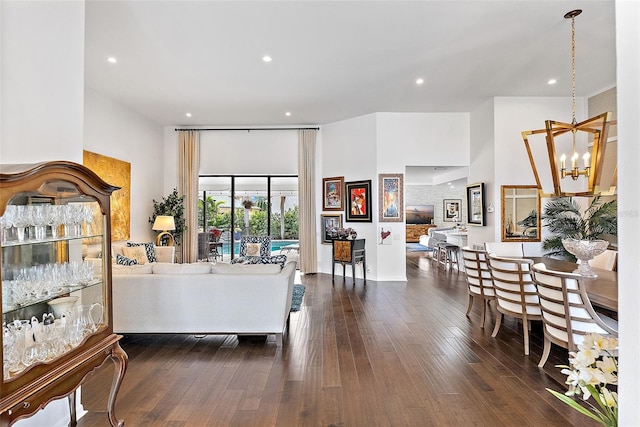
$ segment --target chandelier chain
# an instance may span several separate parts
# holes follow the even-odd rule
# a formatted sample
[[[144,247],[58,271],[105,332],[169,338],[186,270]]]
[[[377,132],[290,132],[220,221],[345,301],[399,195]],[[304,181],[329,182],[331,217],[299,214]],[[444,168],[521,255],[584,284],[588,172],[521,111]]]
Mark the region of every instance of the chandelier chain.
[[[572,81],[572,124],[576,124],[576,87],[575,52],[575,17],[571,17],[571,51],[572,61],[571,59],[572,75],[571,77]]]

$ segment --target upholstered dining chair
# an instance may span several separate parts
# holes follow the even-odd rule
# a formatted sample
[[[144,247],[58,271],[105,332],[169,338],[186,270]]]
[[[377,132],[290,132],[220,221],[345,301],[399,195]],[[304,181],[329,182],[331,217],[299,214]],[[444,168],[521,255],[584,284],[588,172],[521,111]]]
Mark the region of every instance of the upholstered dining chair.
[[[525,355],[529,355],[529,322],[542,319],[536,287],[531,272],[532,260],[519,258],[510,258],[498,257],[493,254],[489,254],[488,259],[496,297],[498,314],[492,336],[497,336],[501,326],[503,314],[522,319]]]
[[[618,252],[614,250],[607,249],[602,253],[598,255],[588,262],[591,267],[612,271],[615,271],[617,266],[617,256]]]
[[[478,299],[482,301],[482,315],[481,328],[484,328],[486,313],[486,309],[490,301],[495,300],[495,295],[490,271],[487,262],[487,253],[483,250],[477,250],[466,246],[461,248],[463,265],[466,273],[466,279],[468,286],[468,292],[469,298],[466,316],[468,317],[472,307],[474,299]]]
[[[485,249],[488,254],[495,254],[496,256],[514,258],[524,258],[524,253],[523,244],[520,242],[485,242]]]
[[[542,316],[544,335],[544,347],[542,356],[538,366],[543,367],[549,356],[552,343],[573,351],[581,344],[586,334],[591,333],[597,333],[604,336],[612,336],[617,337],[617,330],[603,321],[593,308],[582,283],[583,277],[579,274],[559,272],[547,269],[544,263],[539,263],[532,266],[533,277],[536,284]],[[611,319],[611,322],[618,323]]]

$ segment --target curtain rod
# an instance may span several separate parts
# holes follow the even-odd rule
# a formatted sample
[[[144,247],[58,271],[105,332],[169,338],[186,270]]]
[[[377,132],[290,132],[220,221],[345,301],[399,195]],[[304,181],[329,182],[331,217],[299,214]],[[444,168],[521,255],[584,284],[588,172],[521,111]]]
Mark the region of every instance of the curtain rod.
[[[279,128],[175,128],[175,131],[242,131],[261,130],[259,131],[266,130],[319,130],[319,127],[311,127],[297,128],[293,127],[289,128],[281,127]]]

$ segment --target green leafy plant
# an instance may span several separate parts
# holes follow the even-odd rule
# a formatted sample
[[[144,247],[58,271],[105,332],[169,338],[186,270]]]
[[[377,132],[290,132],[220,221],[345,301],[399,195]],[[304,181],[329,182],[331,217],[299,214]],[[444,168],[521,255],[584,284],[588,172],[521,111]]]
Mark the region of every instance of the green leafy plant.
[[[554,235],[543,240],[543,250],[547,251],[544,255],[558,256],[575,261],[575,257],[564,249],[562,239],[571,238],[582,240],[592,240],[599,239],[606,235],[617,236],[617,204],[615,200],[603,203],[599,196],[594,197],[586,211],[582,213],[579,204],[571,198],[554,198],[546,204],[542,215],[543,225]]]
[[[180,244],[182,235],[187,230],[186,221],[184,217],[184,196],[179,196],[176,188],[174,188],[172,192],[166,197],[165,197],[160,201],[153,200],[153,214],[149,219],[149,223],[153,224],[157,216],[165,215],[174,217],[175,225],[176,229],[170,233],[174,236],[176,244]]]

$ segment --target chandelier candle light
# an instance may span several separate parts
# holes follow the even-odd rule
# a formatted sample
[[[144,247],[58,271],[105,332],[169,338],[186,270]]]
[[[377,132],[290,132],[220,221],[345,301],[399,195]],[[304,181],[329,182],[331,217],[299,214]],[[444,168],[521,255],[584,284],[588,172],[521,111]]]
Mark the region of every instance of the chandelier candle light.
[[[608,132],[611,120],[612,112],[607,112],[578,123],[576,119],[576,114],[575,19],[583,10],[574,10],[565,14],[564,18],[571,19],[572,117],[571,123],[566,123],[550,120],[545,121],[545,129],[523,131],[522,136],[538,187],[541,191],[543,197],[560,196],[588,196],[604,193],[600,187]],[[531,136],[544,134],[546,142],[546,149],[543,154],[548,157],[549,167],[553,189],[542,184],[538,168],[546,170],[545,161],[541,160],[536,168],[535,157],[541,158],[541,155],[535,156],[530,142]],[[568,145],[564,138],[571,132],[571,167],[567,168],[567,155],[563,153],[557,161],[557,146]],[[561,180],[568,177],[573,181],[578,181],[581,176],[586,178],[586,184],[579,182],[564,189]],[[607,191],[615,191],[615,171]],[[582,157],[583,165],[579,165],[579,157]],[[536,154],[541,153],[540,146]],[[580,148],[585,151],[582,155]]]

